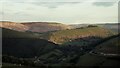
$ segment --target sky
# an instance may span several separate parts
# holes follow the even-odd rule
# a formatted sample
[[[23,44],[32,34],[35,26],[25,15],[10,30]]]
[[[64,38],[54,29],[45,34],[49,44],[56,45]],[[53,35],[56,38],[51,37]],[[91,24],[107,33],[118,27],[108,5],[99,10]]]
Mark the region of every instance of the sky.
[[[23,22],[57,22],[67,24],[85,24],[90,23],[88,24],[103,23],[117,23],[118,21],[118,1],[120,0],[0,0],[0,20],[3,21]]]

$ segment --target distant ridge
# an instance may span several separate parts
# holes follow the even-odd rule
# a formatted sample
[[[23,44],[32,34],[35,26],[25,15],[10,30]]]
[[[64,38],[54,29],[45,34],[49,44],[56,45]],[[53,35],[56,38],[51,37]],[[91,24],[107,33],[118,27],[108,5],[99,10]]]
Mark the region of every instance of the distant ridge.
[[[29,29],[28,27],[22,24],[13,22],[5,21],[0,21],[0,26],[1,28],[5,28],[14,30],[19,31],[25,31]]]
[[[21,23],[24,25],[30,28],[29,29],[28,31],[35,32],[46,32],[51,31],[62,30],[71,29],[71,27],[67,25],[59,23],[53,22],[24,22],[26,23]]]
[[[71,27],[67,25],[55,22],[20,22],[22,23],[18,22],[20,23],[15,22],[5,21],[0,21],[0,27],[14,30],[19,31],[24,31],[35,32],[39,32],[40,33],[52,31],[61,30],[71,29]]]

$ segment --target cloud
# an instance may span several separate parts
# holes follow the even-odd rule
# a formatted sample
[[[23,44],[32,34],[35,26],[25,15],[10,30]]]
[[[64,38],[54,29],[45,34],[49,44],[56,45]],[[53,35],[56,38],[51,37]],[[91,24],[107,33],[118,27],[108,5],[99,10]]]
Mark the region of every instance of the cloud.
[[[118,2],[120,0],[1,0],[1,2],[93,2],[91,1],[98,2]]]
[[[89,23],[106,22],[117,22],[117,8],[118,10],[117,4],[112,5],[114,6],[104,7],[100,7],[93,5],[93,3],[91,2],[27,2],[27,0],[23,1],[25,2],[21,1],[23,2],[6,2],[4,3],[4,7],[2,11],[4,11],[4,20],[17,21],[15,22],[30,21],[51,21],[62,22],[66,24],[75,23]],[[93,0],[94,3],[96,0]],[[32,0],[34,1],[36,0]],[[53,9],[54,8],[56,9]]]
[[[56,8],[62,5],[67,4],[77,4],[82,2],[32,2],[30,3],[38,6],[41,6],[51,8]]]
[[[102,6],[107,7],[112,6],[117,2],[94,2],[93,5],[98,6]]]

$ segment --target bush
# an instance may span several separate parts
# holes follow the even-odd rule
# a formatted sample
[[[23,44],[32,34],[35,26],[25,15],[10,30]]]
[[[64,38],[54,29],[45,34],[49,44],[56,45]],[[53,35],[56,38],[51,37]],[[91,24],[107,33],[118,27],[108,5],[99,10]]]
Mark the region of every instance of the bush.
[[[96,25],[88,25],[88,27],[99,27]]]

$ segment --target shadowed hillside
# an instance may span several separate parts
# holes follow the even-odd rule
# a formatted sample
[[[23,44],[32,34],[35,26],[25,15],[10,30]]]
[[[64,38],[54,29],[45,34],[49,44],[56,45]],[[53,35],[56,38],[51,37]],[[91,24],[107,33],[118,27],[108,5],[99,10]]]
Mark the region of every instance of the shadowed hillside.
[[[3,51],[3,55],[7,55],[11,56],[20,57],[27,58],[25,57],[29,58],[32,57],[32,58],[36,56],[39,56],[44,53],[48,52],[52,50],[56,47],[56,44],[55,44],[51,42],[45,41],[47,40],[37,39],[33,39],[19,38],[3,38],[3,48],[2,46]]]
[[[21,32],[13,30],[3,28],[2,32],[3,36],[2,39],[3,37],[3,52],[2,50],[3,56],[3,60],[4,66],[11,65],[11,67],[14,66],[20,67],[22,65],[23,67],[27,66],[36,67],[44,66],[44,67],[48,66],[52,67],[57,66],[86,66],[93,65],[91,66],[100,65],[105,61],[103,60],[106,60],[105,66],[110,61],[111,62],[116,61],[114,62],[117,63],[118,61],[112,59],[112,61],[110,56],[110,60],[108,61],[107,61],[109,57],[107,55],[107,58],[102,55],[97,54],[102,50],[105,49],[106,45],[110,45],[108,44],[102,46],[102,43],[105,43],[107,39],[108,40],[115,38],[117,36],[110,38],[108,38],[115,34],[114,33],[106,29],[98,27],[92,27],[94,26],[90,27],[75,29],[65,30],[57,31],[42,33],[25,32]],[[49,37],[57,37],[55,38],[59,39],[54,41],[62,40],[62,46],[59,45],[52,42],[49,42],[52,40],[49,40]],[[101,49],[99,48],[100,44],[103,48]],[[63,36],[65,37],[63,38],[59,38]],[[113,51],[115,50],[113,46]],[[99,62],[97,61],[102,60]],[[39,39],[42,38],[44,38],[43,39]],[[46,38],[48,39],[46,40],[45,40]],[[94,61],[93,62],[93,63],[90,62]],[[111,42],[110,44],[112,45]],[[115,58],[116,59],[119,57]],[[111,49],[111,46],[110,47]],[[89,59],[90,58],[92,59]],[[13,65],[14,64],[16,65]]]
[[[4,28],[2,28],[3,39],[4,38],[39,38],[40,34],[35,33],[23,32],[12,30]]]
[[[35,37],[33,32],[33,34],[32,34],[28,32],[20,32],[16,31],[3,28],[3,52],[2,50],[3,54],[3,60],[4,62],[13,63],[21,64],[25,65],[27,64],[31,65],[31,64],[27,62],[30,62],[36,66],[38,66],[37,64],[53,65],[62,65],[69,64],[67,65],[74,64],[77,62],[78,57],[82,55],[93,48],[93,47],[89,48],[89,50],[87,46],[85,47],[78,46],[74,45],[76,46],[66,45],[60,46],[51,42],[41,39]],[[90,38],[85,38],[88,39],[92,39],[96,37],[92,37]],[[94,41],[94,43],[96,42],[97,43],[98,41]],[[80,41],[82,41],[85,39],[83,38],[84,39]],[[92,45],[96,45],[94,44],[92,44]],[[88,45],[90,44],[86,44]],[[23,59],[20,59],[21,58]]]
[[[53,43],[46,40],[40,39],[29,33],[24,32],[20,32],[7,29],[6,29],[1,30],[3,31],[2,33],[3,37],[2,35],[3,49],[2,47],[3,51],[3,55],[6,55],[18,57],[34,57],[40,55],[41,53],[48,52],[52,50],[56,47],[56,44]]]
[[[120,44],[119,43],[120,39],[120,35],[115,35],[117,36],[113,36],[111,37],[106,39],[106,41],[96,46],[93,50],[86,54],[82,56],[80,56],[79,61],[77,64],[77,66],[88,66],[95,67],[96,66],[102,68],[104,66],[113,66],[117,67],[120,66],[119,64],[120,62]]]

